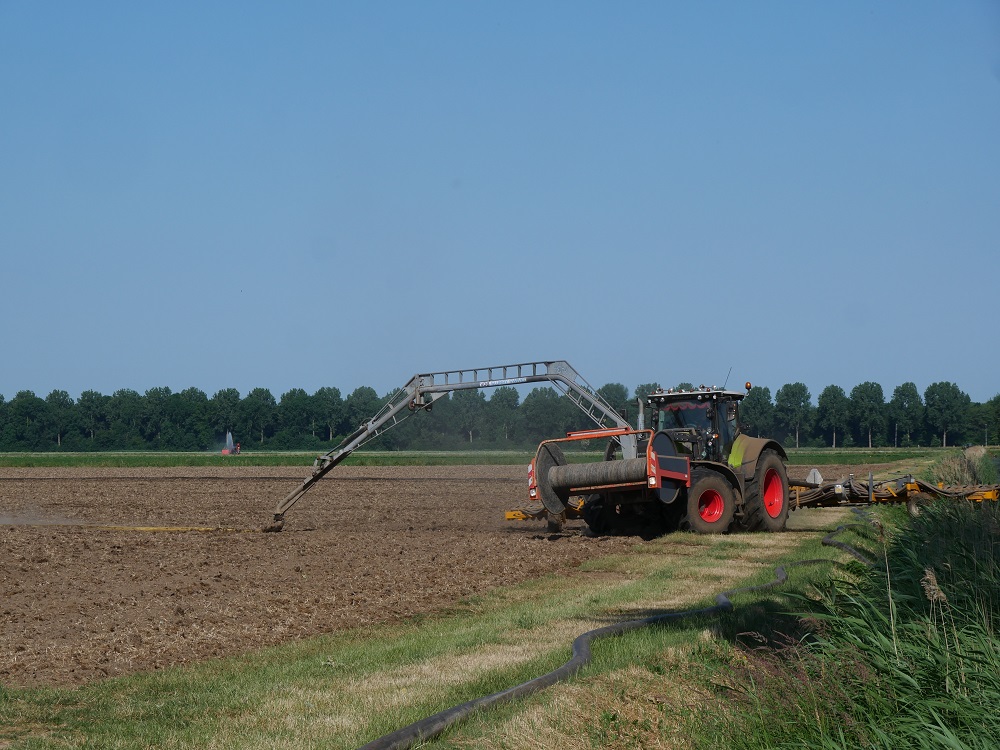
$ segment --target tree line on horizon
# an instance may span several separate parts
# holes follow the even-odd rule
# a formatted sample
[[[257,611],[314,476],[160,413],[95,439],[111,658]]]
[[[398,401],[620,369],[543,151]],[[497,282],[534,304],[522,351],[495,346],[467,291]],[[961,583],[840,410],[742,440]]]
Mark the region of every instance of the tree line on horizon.
[[[292,450],[329,450],[378,412],[392,393],[380,398],[372,387],[360,386],[344,398],[337,387],[322,387],[312,394],[295,387],[276,399],[267,388],[255,388],[242,397],[237,389],[223,389],[210,396],[196,387],[173,393],[168,387],[151,388],[143,394],[124,388],[108,396],[89,389],[74,400],[66,391],[54,390],[44,398],[23,390],[8,401],[0,394],[0,452],[128,450],[207,451],[221,448],[229,432],[243,449]],[[835,384],[825,388],[814,403],[807,387],[801,383],[784,384],[772,397],[769,387],[753,387],[741,405],[740,420],[748,434],[774,437],[789,447],[861,447],[996,444],[1000,427],[1000,393],[985,403],[975,403],[953,382],[932,383],[922,395],[910,381],[896,387],[888,401],[879,383],[865,382],[847,392]],[[536,387],[523,398],[514,387],[499,387],[489,396],[476,389],[455,392],[435,402],[432,413],[409,419],[372,442],[369,447],[388,450],[523,449],[570,431],[594,427],[585,414],[552,387]],[[635,399],[662,387],[656,382],[638,385],[631,395],[625,385],[610,382],[596,391],[634,424],[637,411]],[[676,388],[691,389],[691,383],[680,383]]]

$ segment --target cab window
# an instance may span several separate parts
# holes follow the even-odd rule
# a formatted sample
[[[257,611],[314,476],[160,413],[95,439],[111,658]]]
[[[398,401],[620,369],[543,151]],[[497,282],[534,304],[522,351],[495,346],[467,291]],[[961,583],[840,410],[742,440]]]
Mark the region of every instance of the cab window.
[[[676,402],[662,404],[659,410],[659,420],[658,429],[692,428],[706,430],[711,429],[711,422],[709,411],[710,404],[706,402]]]

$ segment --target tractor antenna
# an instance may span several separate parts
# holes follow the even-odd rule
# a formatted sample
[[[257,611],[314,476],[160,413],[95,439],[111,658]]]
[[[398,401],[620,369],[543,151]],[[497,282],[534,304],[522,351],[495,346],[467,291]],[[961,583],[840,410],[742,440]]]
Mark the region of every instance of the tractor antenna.
[[[731,374],[732,369],[732,365],[728,370],[727,376],[723,385],[722,389],[725,390],[726,384],[728,383],[728,379]]]

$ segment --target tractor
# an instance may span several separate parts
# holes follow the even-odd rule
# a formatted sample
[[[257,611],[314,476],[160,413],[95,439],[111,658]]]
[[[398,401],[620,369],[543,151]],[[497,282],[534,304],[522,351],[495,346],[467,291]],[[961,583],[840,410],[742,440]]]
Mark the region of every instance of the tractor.
[[[789,486],[784,449],[774,440],[751,437],[740,431],[739,404],[751,387],[747,382],[745,392],[705,386],[690,390],[658,390],[638,400],[639,412],[637,429],[617,427],[568,433],[565,438],[542,441],[529,468],[529,499],[543,503],[545,513],[533,513],[532,517],[546,517],[553,531],[567,518],[582,517],[593,534],[628,533],[650,536],[678,528],[703,533],[725,533],[731,530],[784,530],[789,510]],[[607,440],[604,462],[569,464],[562,446],[581,440]],[[620,454],[634,444],[634,458]],[[648,409],[650,428],[644,428]]]

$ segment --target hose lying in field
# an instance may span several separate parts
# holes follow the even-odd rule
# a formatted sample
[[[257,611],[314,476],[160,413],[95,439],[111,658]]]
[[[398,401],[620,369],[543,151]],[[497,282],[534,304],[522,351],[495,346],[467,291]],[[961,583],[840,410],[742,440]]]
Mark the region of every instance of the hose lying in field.
[[[258,533],[260,529],[253,529],[218,527],[176,526],[135,526],[81,523],[69,521],[48,521],[24,523],[15,520],[5,519],[2,525],[29,527],[49,527],[53,526],[79,528],[90,530],[103,531],[161,532],[167,532],[186,533],[190,532],[209,533]]]
[[[402,750],[435,737],[476,711],[504,702],[525,697],[572,676],[591,660],[590,643],[599,638],[621,634],[671,620],[678,620],[699,615],[714,616],[734,609],[729,596],[756,591],[763,591],[778,587],[787,581],[786,568],[817,564],[841,564],[836,560],[821,558],[799,561],[775,568],[775,578],[767,583],[728,590],[715,596],[716,604],[709,607],[654,615],[646,618],[622,622],[585,632],[573,641],[571,659],[553,671],[508,689],[458,705],[423,719],[364,745],[358,750]],[[837,547],[871,568],[873,562],[855,548],[833,538],[846,529],[869,526],[862,523],[840,525],[822,540],[823,545]],[[861,509],[855,509],[856,513],[863,516]]]

